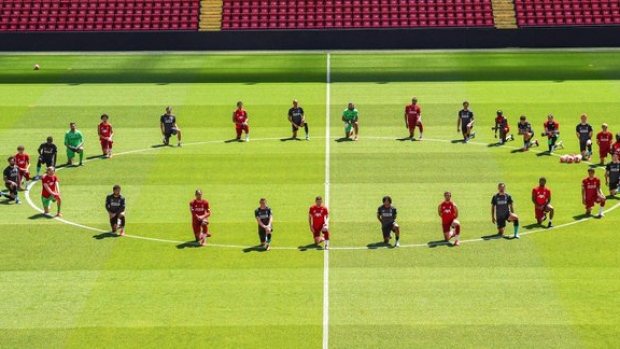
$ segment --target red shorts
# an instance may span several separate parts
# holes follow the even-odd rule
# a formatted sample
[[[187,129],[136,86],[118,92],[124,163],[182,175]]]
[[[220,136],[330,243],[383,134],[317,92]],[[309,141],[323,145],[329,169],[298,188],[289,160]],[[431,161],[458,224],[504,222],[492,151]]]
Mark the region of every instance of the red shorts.
[[[408,124],[408,128],[411,129],[415,128],[415,126],[419,123],[421,118],[419,117],[414,117],[408,116],[407,119]]]
[[[604,199],[597,195],[596,197],[587,197],[585,207],[586,205],[586,209],[588,209],[592,208],[595,204],[596,203],[600,203],[598,204],[604,205],[605,199]]]
[[[599,150],[600,158],[603,158],[608,156],[612,151],[613,150],[609,147],[601,147]]]
[[[239,131],[244,130],[242,131],[249,132],[249,127],[246,123],[245,125],[241,124],[235,124],[236,130]]]
[[[323,225],[321,225],[317,227],[315,226],[313,226],[312,231],[313,236],[316,237],[320,237],[321,234],[323,229]]]
[[[208,224],[202,225],[202,221],[198,220],[192,220],[192,223],[193,231],[196,237],[198,237],[198,234],[200,234],[202,228],[202,232],[205,233],[207,232]]]
[[[30,172],[28,170],[24,170],[20,169],[18,171],[20,177],[23,177],[27,179],[25,180],[30,180]]]
[[[537,220],[541,220],[544,216],[546,213],[545,209],[539,209],[535,207],[535,217]]]
[[[451,231],[453,220],[452,222],[446,223],[442,223],[443,232],[446,233],[450,232],[450,229]]]
[[[113,142],[114,141],[109,141],[105,139],[100,139],[100,141],[102,149],[108,149],[112,148]]]

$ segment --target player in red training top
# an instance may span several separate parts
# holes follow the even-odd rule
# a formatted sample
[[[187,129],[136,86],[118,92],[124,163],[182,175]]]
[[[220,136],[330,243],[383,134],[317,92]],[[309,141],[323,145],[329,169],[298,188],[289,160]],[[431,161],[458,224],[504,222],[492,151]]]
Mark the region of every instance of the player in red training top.
[[[61,198],[60,193],[59,182],[58,178],[55,174],[55,168],[51,166],[48,167],[45,176],[44,174],[41,180],[42,184],[42,193],[41,198],[44,210],[44,214],[48,216],[50,215],[50,210],[51,202],[54,201],[57,203],[57,217],[61,217]]]
[[[612,144],[611,148],[612,156],[613,154],[614,153],[618,153],[616,154],[620,155],[620,133],[618,133],[615,135],[615,139],[616,141]]]
[[[245,141],[249,143],[249,127],[247,122],[249,118],[247,112],[243,108],[243,104],[240,100],[237,103],[237,109],[233,112],[232,116],[232,120],[235,124],[236,130],[236,139],[239,140],[241,139],[242,131],[244,131],[246,136]]]
[[[495,137],[496,139],[498,130],[500,134],[499,144],[501,145],[510,140],[515,140],[512,134],[508,134],[510,130],[507,117],[505,117],[502,110],[499,110],[496,112],[495,125],[493,128]]]
[[[25,149],[23,145],[17,146],[17,152],[14,156],[16,165],[18,168],[18,189],[22,190],[21,189],[23,179],[25,179],[25,188],[27,188],[30,180],[30,174],[29,170],[30,164],[30,159],[29,154],[25,153]]]
[[[460,239],[460,232],[461,226],[459,221],[457,220],[458,216],[458,208],[456,204],[451,200],[451,192],[447,191],[444,194],[444,201],[439,204],[438,209],[438,214],[442,220],[442,225],[444,238],[447,243],[453,236],[455,239],[453,246],[459,246],[460,244],[459,237]]]
[[[559,123],[554,120],[553,114],[549,114],[547,121],[543,123],[543,127],[544,131],[542,135],[548,137],[548,152],[552,154],[557,146],[563,146],[561,141],[557,142],[560,133],[559,128]]]
[[[614,138],[612,133],[608,131],[608,126],[605,122],[602,125],[602,130],[596,136],[596,142],[599,147],[600,165],[605,165],[606,156],[612,152],[613,137]]]
[[[588,168],[588,176],[582,182],[582,202],[585,206],[586,210],[586,215],[590,215],[593,205],[598,202],[600,206],[597,218],[601,218],[604,216],[603,209],[605,205],[606,198],[601,189],[600,179],[595,176],[595,172],[594,168]]]
[[[112,158],[112,147],[113,143],[112,138],[114,133],[112,126],[109,122],[109,116],[106,114],[102,114],[100,118],[101,118],[101,122],[98,126],[98,133],[102,151],[103,155],[108,158]]]
[[[328,208],[322,205],[322,197],[318,195],[315,199],[315,205],[311,206],[309,210],[309,226],[314,238],[314,243],[318,246],[322,242],[324,242],[324,249],[329,249],[329,234],[328,225],[329,213]],[[321,237],[321,233],[323,233],[323,237]]]
[[[192,217],[192,225],[195,238],[195,242],[200,242],[201,247],[206,245],[206,238],[211,236],[208,230],[208,224],[209,226],[208,218],[211,214],[209,203],[208,201],[202,198],[202,192],[199,188],[195,192],[195,199],[190,202],[190,210]]]
[[[535,208],[535,217],[539,225],[543,223],[547,218],[547,213],[549,213],[549,217],[548,228],[552,228],[553,224],[552,222],[554,215],[554,208],[550,205],[551,199],[551,193],[550,189],[546,187],[546,178],[542,176],[539,180],[539,186],[532,188],[532,198],[531,198]]]
[[[420,134],[419,139],[422,139],[423,135],[423,125],[421,119],[421,109],[417,103],[418,101],[416,97],[413,97],[410,104],[407,105],[405,109],[405,124],[409,131],[409,138],[413,140],[414,138],[414,133],[416,126],[419,128]]]

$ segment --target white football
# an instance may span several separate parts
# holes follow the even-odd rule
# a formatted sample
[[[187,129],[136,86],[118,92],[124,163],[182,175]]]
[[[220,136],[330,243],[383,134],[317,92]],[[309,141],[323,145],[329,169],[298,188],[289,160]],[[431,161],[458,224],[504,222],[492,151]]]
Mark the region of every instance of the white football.
[[[562,163],[566,163],[568,159],[568,156],[566,155],[562,155],[560,158],[560,162]]]
[[[33,68],[35,70],[39,70],[40,68],[39,64],[35,64]]]
[[[591,144],[592,146],[592,142],[589,138],[589,140],[587,140],[586,145],[590,146]]]

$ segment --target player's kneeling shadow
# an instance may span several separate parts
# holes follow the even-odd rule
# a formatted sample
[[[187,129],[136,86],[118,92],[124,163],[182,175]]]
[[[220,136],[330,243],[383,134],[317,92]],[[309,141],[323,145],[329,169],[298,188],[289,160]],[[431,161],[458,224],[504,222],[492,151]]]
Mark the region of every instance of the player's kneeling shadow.
[[[498,234],[495,234],[483,236],[480,238],[486,241],[500,239],[510,239],[510,237],[506,236],[507,235],[496,233]]]
[[[532,230],[538,228],[545,228],[545,226],[544,224],[534,223],[530,223],[532,224],[524,225],[522,227],[523,229],[528,230]]]
[[[286,138],[282,138],[279,140],[283,142],[290,141],[300,141],[303,139],[296,137],[290,137]]]
[[[244,140],[236,138],[232,138],[234,139],[225,140],[224,143],[242,142],[244,142]]]
[[[165,147],[168,145],[162,144],[154,144],[156,145],[152,145],[151,148],[160,148]]]
[[[427,243],[428,247],[431,248],[435,248],[440,246],[453,247],[454,247],[453,243],[450,242],[445,240],[439,240],[435,241],[431,241]]]
[[[313,243],[309,243],[311,244],[300,246],[298,246],[298,250],[304,252],[310,249],[313,250],[323,250],[323,248],[319,245]]]
[[[401,138],[397,138],[394,140],[401,141],[417,141],[417,139],[415,138],[408,137],[405,137]]]
[[[386,248],[390,249],[395,247],[389,243],[383,242],[385,241],[379,241],[381,242],[370,243],[366,245],[368,249],[375,249]]]
[[[465,143],[465,140],[463,139],[454,139],[450,141],[452,144],[461,143]]]
[[[355,140],[349,137],[343,137],[341,138],[335,139],[335,142],[351,142]]]
[[[187,241],[176,246],[177,249],[194,248],[198,248],[203,247],[200,242],[201,241],[195,241],[191,240],[193,241]]]
[[[516,153],[523,153],[526,151],[522,148],[517,148],[519,149],[514,149],[509,152],[513,154]]]
[[[576,221],[577,221],[589,218],[595,218],[597,217],[591,214],[582,213],[584,214],[574,215],[572,218]]]
[[[548,151],[541,151],[536,154],[536,156],[540,157],[543,156],[550,156],[553,154],[547,150]]]
[[[493,142],[495,143],[489,143],[488,142],[487,147],[500,147],[504,145],[506,143],[502,144],[498,142]]]
[[[93,236],[94,239],[100,240],[108,238],[117,238],[121,236],[117,234],[112,232],[105,232],[100,234],[94,235]]]
[[[241,250],[245,253],[254,252],[265,252],[267,251],[265,247],[261,245],[257,245],[249,247],[248,247]]]

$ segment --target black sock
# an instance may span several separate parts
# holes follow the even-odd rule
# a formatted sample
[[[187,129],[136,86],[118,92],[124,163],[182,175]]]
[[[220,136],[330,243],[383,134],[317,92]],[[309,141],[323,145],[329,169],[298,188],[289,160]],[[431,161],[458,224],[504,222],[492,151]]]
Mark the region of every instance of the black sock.
[[[123,227],[125,226],[125,218],[124,216],[120,218],[122,228]]]

